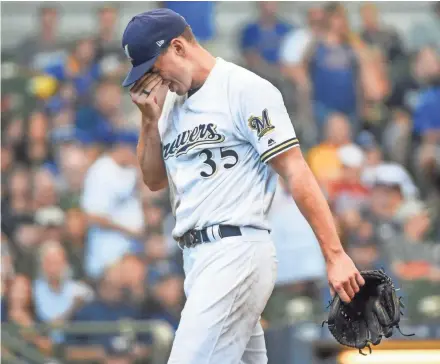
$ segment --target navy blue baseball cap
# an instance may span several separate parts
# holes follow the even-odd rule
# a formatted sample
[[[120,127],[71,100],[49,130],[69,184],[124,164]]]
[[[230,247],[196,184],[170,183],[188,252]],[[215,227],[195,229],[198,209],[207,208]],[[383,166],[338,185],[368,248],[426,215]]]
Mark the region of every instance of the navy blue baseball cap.
[[[122,84],[124,87],[133,84],[152,68],[162,49],[169,45],[169,42],[183,33],[188,24],[182,16],[172,10],[161,8],[145,12],[137,15],[131,19],[124,32],[122,39],[122,46],[127,57],[131,60],[133,67]]]

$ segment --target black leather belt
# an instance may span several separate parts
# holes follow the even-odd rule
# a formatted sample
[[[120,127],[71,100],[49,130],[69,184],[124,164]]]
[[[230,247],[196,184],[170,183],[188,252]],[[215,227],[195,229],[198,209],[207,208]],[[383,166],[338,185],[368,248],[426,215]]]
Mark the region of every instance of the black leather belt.
[[[179,246],[184,247],[191,248],[201,243],[212,242],[216,240],[213,236],[213,234],[211,229],[216,229],[220,238],[223,238],[237,236],[241,236],[242,234],[240,228],[236,226],[226,225],[220,225],[213,227],[208,227],[201,230],[191,230],[185,233],[179,240]]]

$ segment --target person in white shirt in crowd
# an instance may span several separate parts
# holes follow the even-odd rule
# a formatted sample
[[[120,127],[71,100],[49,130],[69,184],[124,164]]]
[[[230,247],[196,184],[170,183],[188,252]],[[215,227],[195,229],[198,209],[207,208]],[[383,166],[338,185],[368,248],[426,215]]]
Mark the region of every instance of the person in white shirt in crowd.
[[[370,132],[364,131],[358,135],[357,141],[364,151],[366,158],[365,165],[362,172],[362,182],[367,186],[371,188],[376,182],[379,179],[387,178],[390,176],[400,184],[405,198],[410,199],[415,199],[419,197],[419,191],[411,176],[404,166],[398,163],[392,162],[384,161],[382,151],[374,136]]]
[[[323,9],[317,5],[312,7],[307,10],[307,26],[299,29],[294,29],[286,35],[282,44],[280,54],[280,58],[287,74],[292,76],[292,81],[296,82],[297,80],[295,73],[295,66],[302,62],[308,47],[314,39],[321,36],[324,29],[325,14]]]
[[[287,187],[280,178],[269,214],[269,220],[272,227],[271,235],[276,247],[278,262],[278,274],[275,286],[294,283],[300,281],[308,281],[325,279],[325,264],[314,233],[307,221],[301,213],[293,199],[292,198]]]
[[[94,279],[99,278],[105,268],[119,260],[127,254],[132,253],[141,248],[141,241],[144,230],[144,220],[141,201],[138,188],[138,172],[134,145],[136,138],[129,139],[121,134],[115,141],[110,151],[102,156],[91,166],[86,175],[81,202],[82,208],[88,216],[90,224],[86,246],[86,254],[85,269],[87,274]]]
[[[75,310],[85,302],[93,298],[93,292],[86,284],[72,280],[70,270],[65,251],[61,244],[57,241],[46,241],[42,246],[39,257],[40,261],[40,276],[34,281],[33,288],[33,293],[37,318],[43,322],[54,323],[62,323],[70,319]],[[62,340],[62,336],[53,332],[54,340]]]

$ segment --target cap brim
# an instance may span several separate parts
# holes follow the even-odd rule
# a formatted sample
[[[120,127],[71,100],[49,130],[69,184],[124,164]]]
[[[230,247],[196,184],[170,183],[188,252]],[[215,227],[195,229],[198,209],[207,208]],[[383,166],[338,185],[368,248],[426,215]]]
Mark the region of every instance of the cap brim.
[[[141,78],[144,74],[148,72],[153,66],[159,54],[151,59],[139,65],[133,67],[130,71],[125,79],[122,84],[123,88],[131,85]]]

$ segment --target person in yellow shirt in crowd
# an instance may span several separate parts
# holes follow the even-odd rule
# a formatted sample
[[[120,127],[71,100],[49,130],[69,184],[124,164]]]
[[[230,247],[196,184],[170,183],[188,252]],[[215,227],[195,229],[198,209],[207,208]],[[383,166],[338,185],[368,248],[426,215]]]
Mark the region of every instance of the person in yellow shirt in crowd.
[[[341,146],[352,143],[350,124],[346,116],[340,113],[332,113],[329,117],[325,126],[325,131],[324,140],[315,147],[311,148],[307,156],[308,163],[311,169],[319,183],[324,190],[327,190],[329,183],[339,178],[341,171],[341,165],[338,154],[338,150]]]

